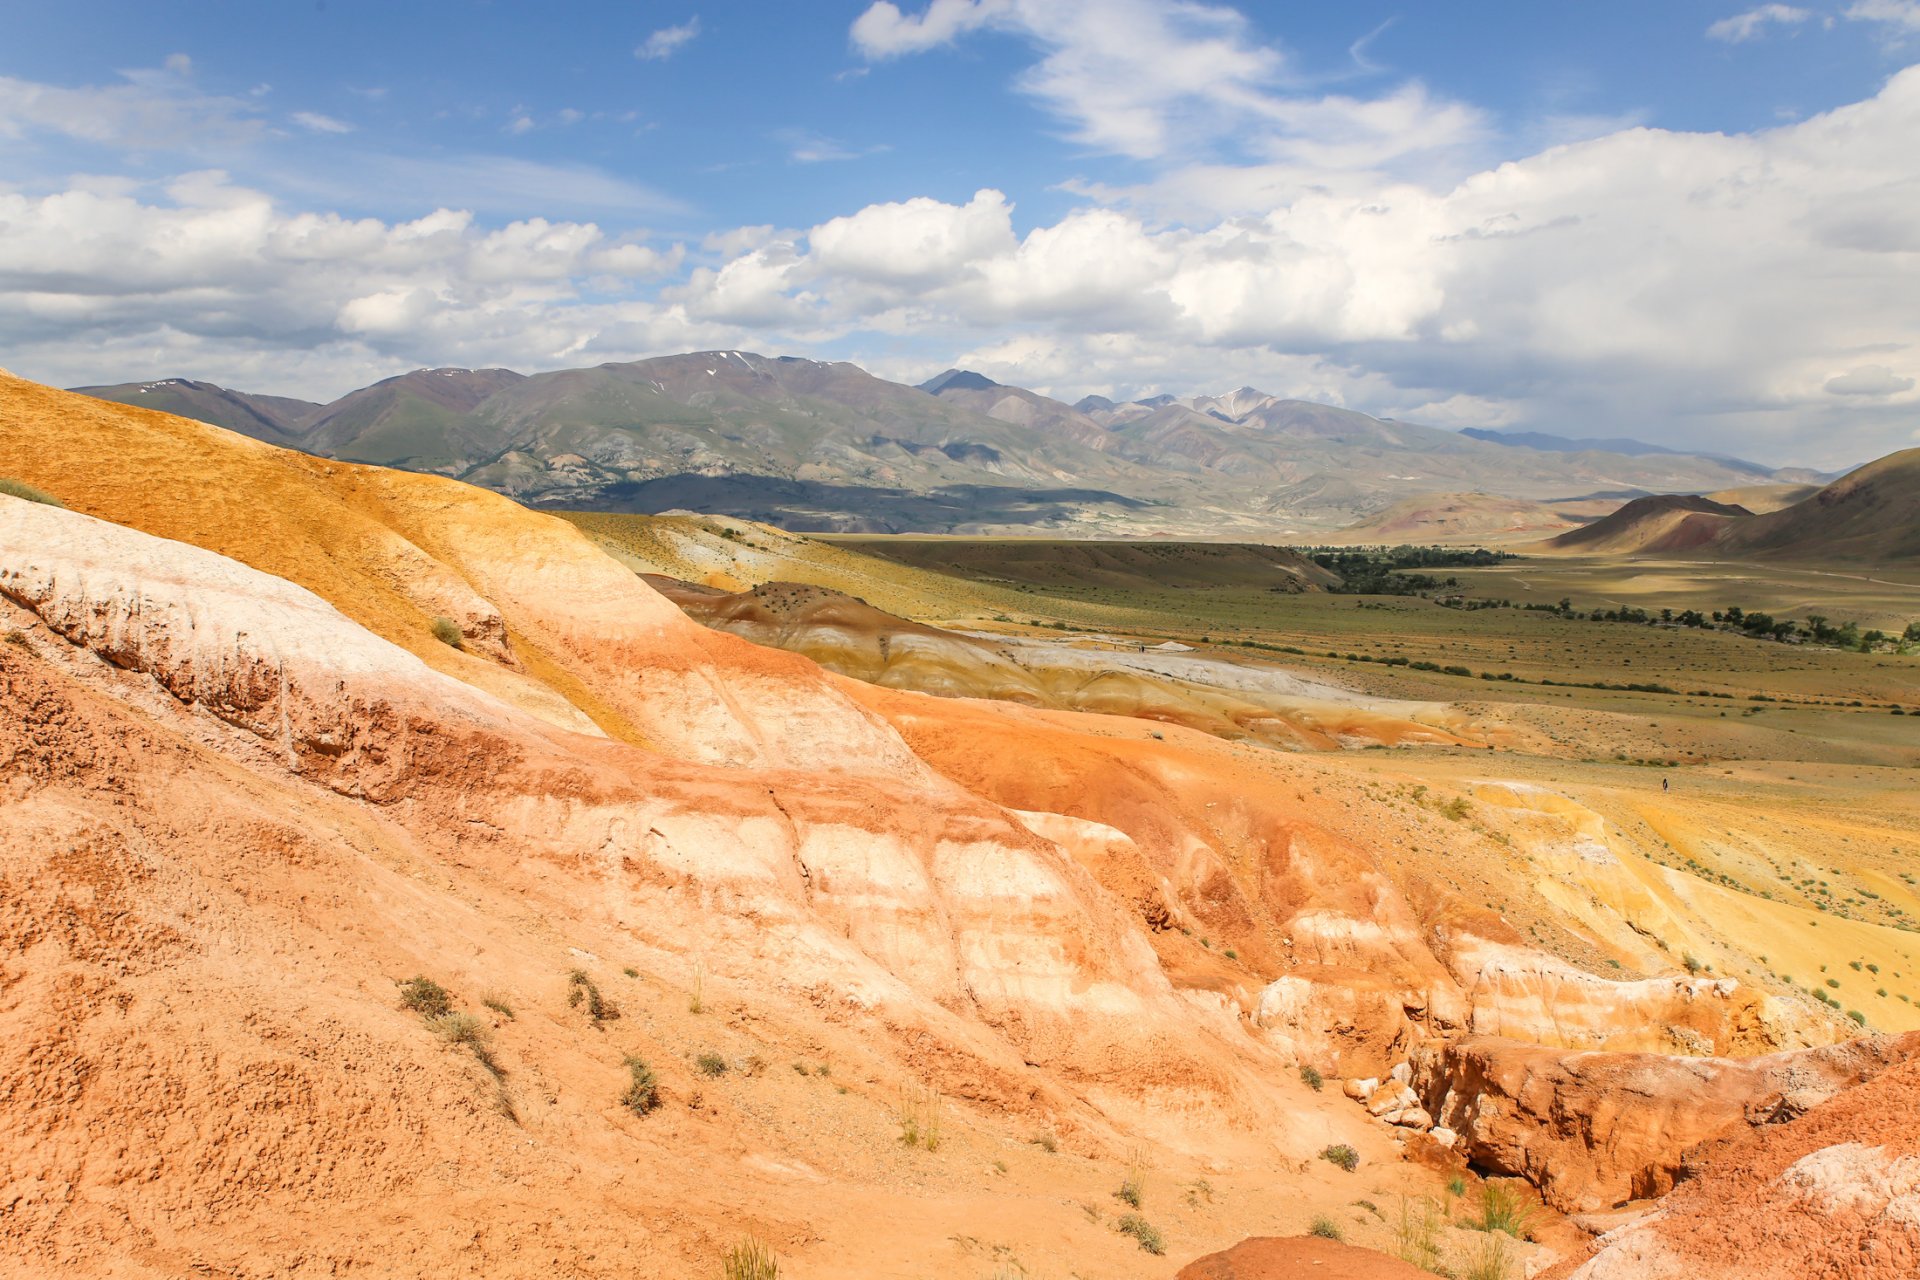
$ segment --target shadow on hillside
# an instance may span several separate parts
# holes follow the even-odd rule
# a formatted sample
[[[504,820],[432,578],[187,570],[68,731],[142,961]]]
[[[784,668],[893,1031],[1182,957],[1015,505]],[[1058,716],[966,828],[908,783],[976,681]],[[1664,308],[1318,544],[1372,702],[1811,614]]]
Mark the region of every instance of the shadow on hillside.
[[[552,504],[575,510],[653,514],[674,509],[750,519],[797,532],[889,533],[946,531],[984,523],[1047,526],[1071,520],[1088,508],[1103,507],[1137,510],[1149,507],[1149,503],[1107,491],[1073,488],[1034,490],[984,485],[954,485],[923,492],[893,488],[840,485],[743,474],[719,476],[684,474],[638,482],[624,481],[605,486],[593,499],[571,496]]]

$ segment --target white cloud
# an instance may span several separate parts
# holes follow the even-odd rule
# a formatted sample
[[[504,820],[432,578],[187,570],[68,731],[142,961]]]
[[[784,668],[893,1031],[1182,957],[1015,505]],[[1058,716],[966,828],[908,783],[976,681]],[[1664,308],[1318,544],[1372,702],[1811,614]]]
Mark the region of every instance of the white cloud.
[[[634,56],[642,60],[666,60],[699,35],[701,29],[698,17],[694,15],[684,23],[659,29],[655,31],[635,49]]]
[[[1893,425],[1874,406],[1909,389],[1890,370],[1920,359],[1919,271],[1911,195],[1920,183],[1920,67],[1896,75],[1875,98],[1795,124],[1741,136],[1632,129],[1544,151],[1441,187],[1374,176],[1190,224],[1166,224],[1122,207],[1078,210],[1017,236],[1005,196],[985,189],[963,204],[920,199],[873,205],[783,242],[776,262],[757,249],[690,282],[682,296],[690,310],[752,324],[821,326],[841,334],[999,334],[973,347],[1013,381],[1058,382],[1076,368],[1083,385],[1161,380],[1195,389],[1266,361],[1359,406],[1417,419],[1625,430],[1644,422],[1682,423],[1697,442],[1782,456],[1825,415],[1853,412],[1854,440],[1892,440]],[[1823,429],[1824,463],[1873,450]],[[1282,393],[1308,393],[1255,375],[1244,379]],[[726,302],[702,299],[725,283]]]
[[[1259,42],[1246,18],[1229,7],[1162,0],[936,0],[915,16],[884,0],[866,9],[850,28],[855,47],[869,59],[883,60],[925,51],[988,27],[1017,34],[1042,50],[1041,59],[1018,79],[1018,87],[1070,123],[1072,138],[1099,151],[1153,160],[1219,144],[1318,172],[1469,144],[1482,132],[1480,112],[1436,98],[1418,84],[1407,84],[1380,100],[1285,92],[1288,67],[1280,51]]]
[[[306,111],[292,113],[291,120],[310,132],[335,135],[350,133],[355,129],[353,125],[319,113]]]
[[[1844,17],[1854,20],[1881,24],[1891,38],[1896,40],[1905,35],[1920,33],[1920,0],[1856,0],[1845,11]]]
[[[789,158],[797,163],[817,163],[858,159],[862,153],[837,140],[803,130],[787,129],[776,132],[775,138],[788,148]]]
[[[0,138],[52,135],[84,142],[131,148],[197,149],[257,139],[265,128],[256,102],[198,92],[191,86],[170,59],[167,71],[125,71],[119,84],[70,88],[0,76]]]
[[[1002,192],[984,189],[963,207],[924,198],[873,206],[818,226],[808,235],[813,265],[824,274],[857,282],[913,288],[948,282],[967,274],[972,264],[1013,250],[1010,208]]]
[[[1863,365],[1829,379],[1824,384],[1824,390],[1837,395],[1884,397],[1912,390],[1916,384],[1914,377],[1898,376],[1886,365]]]
[[[1761,36],[1769,26],[1793,26],[1803,23],[1813,16],[1813,11],[1781,3],[1767,3],[1741,13],[1714,22],[1705,31],[1709,38],[1729,43],[1740,43],[1753,40]]]
[[[877,0],[855,20],[850,33],[855,46],[870,59],[883,59],[924,51],[953,41],[959,36],[1009,18],[1015,8],[1013,0],[931,0],[925,13],[909,18],[890,0]]]
[[[620,333],[630,342],[646,335],[661,346],[617,349],[600,358],[628,357],[683,341],[737,337],[646,296],[658,278],[680,271],[682,250],[609,235],[596,224],[527,219],[485,229],[467,212],[446,209],[401,222],[284,210],[265,195],[202,172],[173,183],[164,203],[124,192],[76,190],[43,197],[0,195],[0,341],[19,371],[74,384],[173,373],[202,376],[251,373],[247,387],[332,396],[354,383],[301,381],[424,363],[551,365]]]

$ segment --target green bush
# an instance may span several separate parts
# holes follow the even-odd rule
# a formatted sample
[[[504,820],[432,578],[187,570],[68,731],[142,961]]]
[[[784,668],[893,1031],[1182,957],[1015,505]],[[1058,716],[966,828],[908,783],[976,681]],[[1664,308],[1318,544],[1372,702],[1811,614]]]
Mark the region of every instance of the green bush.
[[[1338,1242],[1344,1240],[1344,1235],[1339,1225],[1330,1218],[1324,1215],[1318,1215],[1312,1221],[1309,1231],[1311,1236]]]
[[[64,507],[63,503],[48,493],[19,481],[0,476],[0,493],[31,502],[57,507]]]
[[[724,1057],[716,1053],[709,1051],[700,1054],[696,1059],[697,1069],[708,1078],[718,1078],[728,1072],[728,1063]]]
[[[1360,1160],[1358,1152],[1348,1144],[1328,1145],[1320,1154],[1321,1158],[1349,1172],[1356,1170]]]
[[[1164,1240],[1160,1231],[1137,1214],[1123,1215],[1116,1223],[1116,1229],[1135,1238],[1142,1250],[1157,1256],[1165,1254]]]
[[[448,617],[441,615],[434,618],[431,624],[431,631],[435,639],[455,649],[463,649],[463,636],[458,624]]]
[[[1323,1087],[1325,1082],[1322,1073],[1314,1066],[1307,1064],[1302,1064],[1299,1069],[1299,1075],[1302,1082],[1315,1091],[1320,1091]]]
[[[1482,1185],[1479,1203],[1465,1225],[1485,1232],[1501,1232],[1516,1238],[1524,1238],[1533,1216],[1533,1210],[1522,1199],[1513,1185],[1490,1181]]]
[[[623,1060],[630,1074],[630,1084],[620,1099],[621,1103],[635,1114],[643,1116],[659,1106],[658,1083],[656,1075],[644,1059],[630,1055]]]
[[[447,990],[431,979],[418,975],[399,983],[402,1004],[404,1008],[430,1018],[444,1016],[452,1012],[451,997]]]
[[[583,1005],[594,1023],[615,1019],[620,1016],[617,1007],[605,998],[583,969],[575,969],[570,972],[568,1003],[570,1008]]]

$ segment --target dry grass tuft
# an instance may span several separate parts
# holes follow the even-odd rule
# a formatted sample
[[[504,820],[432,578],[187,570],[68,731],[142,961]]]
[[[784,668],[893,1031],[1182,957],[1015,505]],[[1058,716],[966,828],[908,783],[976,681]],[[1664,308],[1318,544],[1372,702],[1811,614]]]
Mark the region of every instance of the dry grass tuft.
[[[723,1256],[723,1280],[778,1280],[779,1272],[778,1259],[770,1245],[754,1236],[748,1236],[727,1250]]]
[[[941,1095],[938,1089],[930,1085],[915,1084],[910,1086],[903,1097],[897,1112],[897,1117],[901,1130],[901,1142],[909,1148],[921,1147],[930,1152],[937,1150],[941,1142]]]

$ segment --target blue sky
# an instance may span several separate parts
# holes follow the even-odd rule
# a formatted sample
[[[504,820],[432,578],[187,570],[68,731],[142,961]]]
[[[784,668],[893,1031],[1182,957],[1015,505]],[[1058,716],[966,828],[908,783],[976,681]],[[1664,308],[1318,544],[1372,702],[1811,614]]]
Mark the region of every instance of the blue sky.
[[[68,384],[180,374],[321,399],[416,364],[505,364],[529,370],[713,345],[856,359],[888,377],[919,378],[955,361],[1068,397],[1254,386],[1439,423],[1641,435],[1828,466],[1915,443],[1920,166],[1913,158],[1920,4],[1891,0],[1806,4],[1198,5],[1152,0],[917,0],[899,5],[324,3],[72,4],[13,13],[0,55],[0,364]]]

